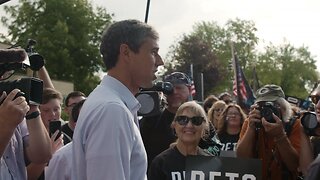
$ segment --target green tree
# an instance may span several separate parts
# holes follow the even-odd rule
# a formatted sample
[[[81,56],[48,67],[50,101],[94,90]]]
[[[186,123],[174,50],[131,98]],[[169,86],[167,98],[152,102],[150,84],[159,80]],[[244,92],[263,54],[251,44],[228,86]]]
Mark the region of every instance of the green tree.
[[[32,1],[24,0],[20,0],[18,5],[12,6],[5,6],[5,10],[9,17],[3,17],[1,20],[4,25],[8,27],[10,40],[12,43],[16,43],[25,48],[27,39],[31,38],[37,40],[36,51],[46,59],[46,66],[52,79],[69,81],[73,82],[76,90],[82,91],[88,94],[95,86],[99,82],[99,78],[96,77],[96,73],[103,68],[103,63],[99,51],[99,42],[103,28],[111,22],[112,16],[106,12],[106,10],[100,7],[94,8],[91,3],[86,0],[59,0],[55,1],[49,0],[36,0]]]
[[[255,46],[257,43],[258,39],[255,33],[256,30],[254,22],[237,19],[235,20],[230,20],[222,27],[215,22],[202,22],[195,24],[193,31],[189,34],[184,34],[181,39],[176,44],[172,45],[167,57],[168,61],[165,65],[167,73],[174,71],[190,72],[190,64],[193,64],[194,68],[194,74],[203,73],[204,79],[204,94],[206,96],[212,93],[217,94],[223,91],[231,91],[232,87],[232,82],[233,72],[228,69],[232,56],[231,54],[230,41],[233,41],[233,45],[237,52],[243,68],[249,64],[253,64],[249,61],[255,57]]]
[[[257,30],[254,23],[251,21],[236,19],[230,20],[223,26],[219,26],[216,22],[204,22],[196,23],[191,33],[182,35],[181,39],[171,46],[170,51],[167,56],[168,60],[165,65],[168,74],[173,71],[180,71],[188,73],[190,70],[190,64],[194,65],[194,74],[203,73],[204,79],[204,95],[214,94],[218,94],[224,91],[232,91],[232,79],[234,75],[232,67],[230,67],[231,57],[231,53],[230,42],[233,42],[233,46],[238,56],[242,68],[249,83],[253,85],[253,70],[255,66],[261,85],[273,83],[279,85],[283,88],[286,95],[302,98],[306,98],[314,85],[318,78],[318,74],[316,70],[315,60],[308,49],[309,48],[304,46],[297,48],[286,42],[279,46],[270,45],[265,47],[265,51],[259,53],[256,46],[259,39],[255,34]],[[198,80],[195,75],[195,81],[200,81]]]
[[[303,47],[296,48],[289,43],[286,42],[281,45],[277,46],[271,44],[265,48],[265,52],[259,54],[259,61],[257,61],[257,72],[259,75],[259,80],[264,84],[269,84],[271,83],[280,85],[283,89],[286,95],[298,97],[304,99],[308,96],[314,85],[318,79],[318,74],[316,70],[315,59],[311,55],[307,47],[301,46]]]

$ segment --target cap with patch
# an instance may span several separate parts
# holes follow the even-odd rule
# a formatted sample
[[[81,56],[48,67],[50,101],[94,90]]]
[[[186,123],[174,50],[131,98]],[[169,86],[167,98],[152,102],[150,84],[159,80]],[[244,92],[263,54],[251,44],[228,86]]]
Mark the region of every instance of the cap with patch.
[[[189,77],[184,73],[180,72],[175,72],[170,74],[166,76],[165,75],[164,82],[169,82],[174,85],[176,84],[180,84],[191,85],[191,81]]]
[[[256,95],[256,101],[254,102],[269,101],[275,101],[279,98],[285,98],[285,95],[281,87],[273,84],[268,84],[257,90]]]

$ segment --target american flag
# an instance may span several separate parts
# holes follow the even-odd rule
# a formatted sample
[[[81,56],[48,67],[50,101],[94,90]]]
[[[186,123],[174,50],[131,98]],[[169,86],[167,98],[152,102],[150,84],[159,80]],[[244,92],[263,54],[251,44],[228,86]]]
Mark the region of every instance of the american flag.
[[[248,83],[246,79],[242,69],[240,66],[239,61],[236,55],[234,55],[233,59],[234,73],[235,75],[233,83],[233,93],[237,98],[237,103],[243,108],[250,109],[250,107],[254,102],[255,98],[251,88]]]
[[[191,88],[190,86],[191,94],[193,97],[196,95],[196,90],[193,79],[191,82]]]

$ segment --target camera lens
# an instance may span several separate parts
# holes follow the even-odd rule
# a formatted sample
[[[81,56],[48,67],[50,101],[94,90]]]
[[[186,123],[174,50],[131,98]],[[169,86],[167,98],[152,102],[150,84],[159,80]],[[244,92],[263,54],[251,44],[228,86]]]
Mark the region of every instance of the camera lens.
[[[308,112],[309,113],[305,113],[301,119],[301,124],[302,124],[304,128],[311,129],[313,129],[317,127],[318,125],[318,123],[316,115],[314,113]]]

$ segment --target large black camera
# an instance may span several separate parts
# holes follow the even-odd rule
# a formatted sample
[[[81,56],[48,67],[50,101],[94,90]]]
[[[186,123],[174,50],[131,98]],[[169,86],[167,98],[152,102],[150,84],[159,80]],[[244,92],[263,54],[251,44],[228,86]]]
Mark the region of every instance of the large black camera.
[[[261,102],[260,101],[259,106],[258,110],[260,111],[261,116],[265,118],[267,122],[271,123],[275,123],[276,122],[273,117],[272,113],[273,113],[281,119],[281,113],[280,109],[276,104],[275,106],[274,102]]]
[[[316,113],[308,111],[307,112],[303,112],[301,116],[301,123],[304,129],[305,133],[309,136],[320,136],[316,134],[316,130],[320,125],[317,119]]]
[[[24,92],[20,95],[23,95],[28,103],[28,104],[32,104],[37,105],[41,104],[42,100],[43,87],[43,83],[42,80],[35,78],[20,78],[22,79],[12,81],[0,82],[0,90],[1,92],[4,91],[8,94],[9,93],[14,89],[18,89],[22,92]]]
[[[33,51],[33,46],[37,43],[33,40],[28,40],[27,51],[23,49],[0,49],[0,76],[1,76],[0,80],[8,79],[16,70],[24,69],[28,67],[35,71],[39,70],[44,64],[43,57]],[[42,80],[35,78],[31,77],[28,77],[17,80],[11,81],[4,81],[0,82],[0,94],[3,90],[8,94],[14,89],[19,89],[22,93],[18,95],[23,95],[28,103],[29,104],[39,105],[42,102],[43,84]]]
[[[165,101],[164,97],[161,93],[168,95],[173,93],[173,87],[172,83],[159,81],[151,88],[142,88],[140,93],[136,94],[137,101],[138,99],[139,103],[140,101],[141,107],[138,111],[138,116],[148,117],[153,116],[160,114],[160,113],[162,109],[165,105]]]

